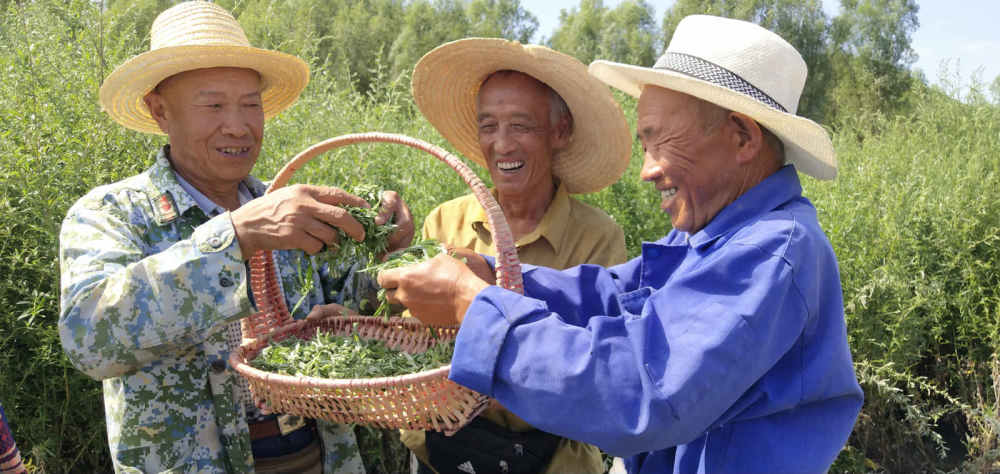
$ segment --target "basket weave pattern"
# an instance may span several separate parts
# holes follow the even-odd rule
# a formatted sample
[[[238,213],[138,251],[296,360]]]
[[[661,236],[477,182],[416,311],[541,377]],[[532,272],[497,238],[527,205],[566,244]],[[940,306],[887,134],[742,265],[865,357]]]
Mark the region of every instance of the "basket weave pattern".
[[[315,336],[317,330],[345,336],[355,331],[363,338],[380,340],[391,348],[412,353],[421,352],[433,345],[457,337],[458,327],[428,328],[415,319],[393,318],[387,321],[382,318],[354,315],[294,321],[284,301],[272,254],[261,250],[250,258],[250,282],[259,313],[244,319],[241,325],[245,343],[230,355],[229,364],[247,379],[254,397],[263,402],[273,411],[344,423],[368,424],[384,428],[398,428],[441,431],[452,434],[485,409],[489,402],[488,397],[448,381],[450,365],[404,376],[357,379],[333,379],[275,374],[258,370],[247,364],[268,344],[294,335],[307,340]],[[519,293],[523,292],[519,262],[513,238],[499,205],[473,171],[455,156],[434,145],[402,135],[373,132],[340,136],[316,144],[297,155],[278,173],[267,192],[271,192],[285,185],[296,171],[315,156],[337,147],[362,142],[380,142],[401,144],[428,152],[447,164],[461,176],[485,209],[497,249],[496,268],[498,285]]]

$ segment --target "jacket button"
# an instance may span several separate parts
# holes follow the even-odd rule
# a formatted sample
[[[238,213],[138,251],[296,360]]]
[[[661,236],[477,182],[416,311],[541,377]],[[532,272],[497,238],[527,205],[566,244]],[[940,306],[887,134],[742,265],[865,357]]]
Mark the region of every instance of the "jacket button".
[[[229,287],[234,285],[234,284],[233,280],[227,277],[224,276],[219,278],[219,284],[223,287]]]
[[[221,247],[220,246],[222,242],[221,238],[217,236],[212,236],[208,241],[209,245],[215,248]]]
[[[214,372],[219,373],[224,371],[226,367],[226,363],[225,361],[221,359],[216,359],[218,360],[214,360],[211,364],[211,367]]]

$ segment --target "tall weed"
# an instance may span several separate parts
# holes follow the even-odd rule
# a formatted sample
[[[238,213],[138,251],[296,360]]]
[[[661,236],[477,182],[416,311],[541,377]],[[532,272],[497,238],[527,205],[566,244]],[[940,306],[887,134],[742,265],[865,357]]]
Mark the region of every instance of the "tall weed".
[[[828,183],[802,178],[839,258],[852,350],[868,399],[847,449],[833,472],[986,470],[1000,458],[998,408],[1000,321],[1000,114],[996,105],[974,100],[958,101],[939,91],[919,87],[911,93],[912,112],[901,117],[864,109],[842,114],[833,135],[840,162],[839,179]],[[96,102],[99,85],[113,67],[148,47],[148,26],[163,0],[116,2],[104,14],[89,0],[8,2],[0,18],[0,116],[0,394],[20,447],[34,468],[48,472],[107,472],[109,468],[100,384],[77,372],[63,356],[57,335],[58,301],[57,235],[61,220],[71,203],[93,187],[122,179],[148,167],[164,138],[127,131],[107,118]],[[320,67],[327,58],[305,57],[317,72],[298,103],[267,124],[264,152],[253,173],[267,180],[291,157],[316,142],[345,133],[380,131],[406,134],[452,150],[411,104],[407,75],[393,76],[379,59],[372,59],[374,86],[361,93],[336,68]],[[458,176],[426,153],[395,145],[359,144],[336,150],[316,159],[295,175],[295,181],[348,187],[368,181],[401,191],[418,222],[439,202],[469,192]],[[670,229],[669,219],[658,210],[658,193],[637,179],[642,157],[636,145],[625,177],[607,189],[581,198],[606,210],[624,228],[630,256],[637,255],[642,241],[658,239]],[[369,433],[365,448],[371,456],[399,457],[385,447],[392,439]],[[261,22],[253,31],[276,39],[282,24]],[[617,95],[634,130],[634,99]],[[394,466],[399,458],[376,460],[371,465]],[[486,182],[489,175],[473,166]]]

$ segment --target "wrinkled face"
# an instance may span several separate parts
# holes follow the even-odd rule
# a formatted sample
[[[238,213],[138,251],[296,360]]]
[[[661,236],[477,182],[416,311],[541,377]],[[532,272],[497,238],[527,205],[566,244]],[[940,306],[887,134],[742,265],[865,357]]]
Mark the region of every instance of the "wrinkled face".
[[[661,209],[669,214],[674,228],[691,233],[696,233],[707,225],[721,209],[736,199],[740,193],[740,176],[729,120],[725,119],[707,131],[698,100],[685,94],[653,86],[645,86],[637,105],[637,134],[644,151],[644,160],[640,175],[641,179],[651,182],[661,193]]]
[[[495,186],[501,194],[511,194],[536,192],[552,185],[552,160],[555,153],[566,145],[568,133],[560,133],[559,128],[550,124],[550,100],[548,90],[536,80],[524,74],[514,73],[496,75],[488,80],[480,89],[477,106],[478,133],[479,143]]]
[[[202,190],[237,184],[249,174],[259,155],[263,136],[264,114],[262,109],[260,76],[256,71],[238,68],[213,68],[189,71],[172,76],[163,81],[146,98],[152,114],[169,138],[171,149],[171,161],[176,170],[193,185]]]

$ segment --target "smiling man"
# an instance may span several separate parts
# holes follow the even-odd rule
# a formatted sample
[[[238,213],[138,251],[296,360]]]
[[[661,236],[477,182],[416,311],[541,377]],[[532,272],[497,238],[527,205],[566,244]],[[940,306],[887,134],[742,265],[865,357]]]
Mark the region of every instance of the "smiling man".
[[[640,177],[661,192],[661,204],[675,228],[657,241],[644,243],[639,258],[608,268],[585,264],[565,271],[523,265],[524,295],[495,286],[486,260],[466,255],[468,266],[448,255],[378,275],[391,301],[401,302],[427,324],[461,324],[450,368],[450,380],[494,398],[529,423],[545,431],[587,442],[624,458],[629,473],[822,473],[829,469],[849,437],[863,402],[849,350],[836,256],[817,219],[816,209],[802,194],[798,171],[825,180],[836,175],[836,159],[830,138],[821,126],[794,113],[807,76],[806,63],[788,42],[757,24],[699,14],[681,20],[664,55],[651,68],[595,60],[589,72],[608,84],[638,98],[637,134],[645,153]]]
[[[494,186],[492,191],[512,232],[520,261],[562,269],[581,264],[613,265],[626,261],[624,231],[604,212],[569,195],[598,191],[618,180],[628,165],[632,145],[623,113],[606,86],[587,74],[586,66],[575,59],[542,46],[526,45],[499,39],[469,38],[441,45],[424,56],[415,67],[412,85],[414,98],[422,113],[459,152],[487,169]],[[422,460],[421,471],[453,472],[467,461],[476,472],[494,472],[505,462],[510,472],[602,472],[603,466],[599,451],[593,446],[541,432],[500,406],[494,406],[454,436],[448,438],[434,432],[403,431],[402,440]],[[440,204],[424,219],[423,238],[434,238],[450,246],[495,255],[495,244],[483,208],[472,194]],[[516,445],[521,445],[523,456],[514,455]]]
[[[364,200],[333,187],[293,185],[265,195],[266,186],[250,174],[261,152],[265,121],[294,103],[309,80],[308,65],[291,55],[251,47],[238,23],[227,11],[209,2],[181,2],[158,16],[151,27],[151,50],[127,61],[110,74],[100,89],[101,105],[113,120],[129,129],[168,136],[151,167],[141,174],[90,191],[69,209],[60,232],[61,299],[60,336],[66,356],[77,368],[103,383],[109,447],[115,472],[302,472],[358,472],[364,470],[351,428],[295,418],[261,413],[252,403],[244,381],[227,363],[230,352],[241,344],[240,319],[253,314],[247,260],[259,250],[272,253],[288,308],[305,301],[292,317],[301,318],[335,303],[375,297],[344,286],[309,255],[336,241],[339,228],[356,240],[363,238],[363,227],[343,209],[344,205],[367,206]],[[391,237],[390,249],[408,246],[414,231],[408,210],[395,193],[387,193],[378,221],[394,216],[401,229]],[[302,268],[310,268],[312,285],[298,286]]]

